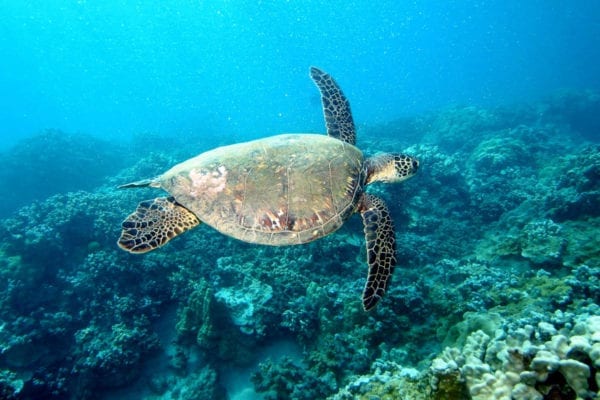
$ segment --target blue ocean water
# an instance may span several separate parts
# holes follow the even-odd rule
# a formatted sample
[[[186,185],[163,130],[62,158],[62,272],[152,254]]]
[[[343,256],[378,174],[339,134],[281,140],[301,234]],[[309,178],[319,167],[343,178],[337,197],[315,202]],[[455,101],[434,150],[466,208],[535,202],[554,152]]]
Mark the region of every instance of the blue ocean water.
[[[181,136],[193,130],[216,136],[225,131],[240,138],[270,135],[282,132],[322,132],[322,126],[314,91],[305,74],[310,64],[334,72],[353,100],[356,119],[365,123],[381,122],[450,104],[505,104],[535,98],[557,89],[598,87],[600,78],[596,70],[600,60],[599,6],[596,2],[528,1],[467,1],[452,3],[432,1],[396,2],[320,1],[173,1],[98,1],[3,1],[0,5],[0,51],[3,61],[0,84],[3,94],[0,106],[0,147],[5,148],[16,140],[48,128],[84,133],[113,140],[144,131]]]
[[[593,1],[312,1],[0,1],[0,341],[0,399],[178,399],[245,400],[372,399],[451,400],[596,398],[600,379],[600,83],[600,3]],[[355,214],[339,230],[317,241],[297,246],[262,246],[231,239],[204,223],[148,254],[130,254],[117,247],[123,221],[142,201],[166,195],[157,189],[118,189],[119,185],[156,176],[179,162],[215,147],[290,132],[326,133],[320,96],[309,76],[309,66],[318,66],[332,75],[350,100],[359,148],[367,157],[383,151],[406,153],[420,161],[416,175],[396,185],[375,183],[365,190],[385,202],[395,227],[397,265],[383,299],[367,313],[360,302],[368,271],[363,220]],[[201,179],[217,188],[239,168],[235,160]],[[269,227],[288,217],[278,205],[265,204]],[[306,179],[316,174],[310,165],[299,165]],[[313,223],[326,216],[326,208],[315,211]],[[335,183],[335,164],[323,185]],[[278,190],[265,182],[264,192]]]

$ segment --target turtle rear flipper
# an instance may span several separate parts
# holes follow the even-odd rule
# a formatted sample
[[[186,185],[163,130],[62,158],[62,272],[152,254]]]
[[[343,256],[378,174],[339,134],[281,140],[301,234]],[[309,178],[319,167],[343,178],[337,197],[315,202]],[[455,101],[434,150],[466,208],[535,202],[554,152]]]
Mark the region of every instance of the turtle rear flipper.
[[[159,178],[154,178],[152,179],[146,179],[138,181],[132,182],[118,186],[119,189],[128,188],[152,187],[156,188],[160,188],[160,183],[156,180]]]
[[[165,244],[173,238],[200,224],[198,218],[190,211],[175,201],[173,197],[165,198],[163,197],[141,202],[138,206],[135,212],[130,215],[123,221],[121,235],[118,241],[118,245],[123,249],[132,253],[145,253],[155,249]]]
[[[365,311],[374,308],[385,292],[394,268],[396,264],[395,247],[395,239],[393,223],[387,207],[383,200],[371,194],[364,194],[360,210],[363,221],[366,242],[368,269],[368,278],[362,295],[363,307]]]

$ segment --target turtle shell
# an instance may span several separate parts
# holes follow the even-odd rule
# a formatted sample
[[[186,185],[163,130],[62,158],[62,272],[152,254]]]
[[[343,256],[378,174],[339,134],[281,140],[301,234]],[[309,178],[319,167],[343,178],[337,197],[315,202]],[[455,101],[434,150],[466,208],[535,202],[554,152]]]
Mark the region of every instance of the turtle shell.
[[[194,213],[201,221],[230,236],[247,242],[272,245],[285,245],[309,242],[337,230],[351,214],[355,212],[357,203],[362,194],[365,180],[364,159],[361,151],[354,146],[334,138],[323,135],[309,134],[287,134],[218,148],[201,154],[173,167],[158,178],[159,185],[174,197],[176,201]]]

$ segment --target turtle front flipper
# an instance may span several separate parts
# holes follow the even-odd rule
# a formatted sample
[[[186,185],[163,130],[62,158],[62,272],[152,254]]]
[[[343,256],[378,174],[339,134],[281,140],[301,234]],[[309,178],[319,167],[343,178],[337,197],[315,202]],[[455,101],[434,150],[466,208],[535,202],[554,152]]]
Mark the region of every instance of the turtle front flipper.
[[[173,197],[165,198],[163,197],[141,202],[138,206],[136,210],[123,221],[121,235],[118,241],[118,245],[123,249],[132,253],[145,253],[155,249],[167,243],[171,239],[200,224],[198,218],[190,211],[175,201]]]
[[[374,308],[385,292],[396,263],[395,248],[395,236],[393,224],[388,208],[383,200],[371,194],[364,194],[359,210],[363,220],[366,243],[368,268],[368,278],[362,295],[363,307],[366,312]]]
[[[356,140],[355,128],[349,102],[338,85],[332,77],[328,74],[315,67],[310,67],[310,75],[312,79],[317,86],[321,94],[321,98],[328,136],[336,138],[350,144],[354,145]]]

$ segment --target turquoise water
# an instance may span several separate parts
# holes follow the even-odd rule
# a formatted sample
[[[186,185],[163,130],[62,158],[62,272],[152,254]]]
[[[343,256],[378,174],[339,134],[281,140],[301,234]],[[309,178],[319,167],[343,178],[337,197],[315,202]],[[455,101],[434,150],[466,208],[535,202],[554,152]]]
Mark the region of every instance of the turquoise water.
[[[0,323],[0,399],[332,399],[484,400],[489,399],[594,399],[599,392],[600,284],[600,47],[600,5],[592,1],[463,2],[233,1],[0,1]],[[216,147],[283,133],[326,133],[319,92],[309,77],[309,66],[318,66],[333,76],[351,103],[359,149],[368,157],[384,151],[407,154],[420,160],[417,175],[399,184],[373,183],[366,190],[384,201],[394,224],[397,264],[386,293],[375,309],[365,313],[360,300],[367,276],[367,252],[362,218],[352,215],[337,232],[305,245],[273,247],[242,242],[221,234],[204,223],[148,254],[130,254],[117,247],[122,222],[141,201],[166,195],[158,189],[117,189],[119,185],[156,176],[179,162]],[[203,177],[217,193],[224,174],[235,175],[237,164]],[[282,205],[262,204],[272,226]],[[266,180],[261,187],[266,194],[279,187]],[[315,221],[326,214],[315,209]],[[292,158],[314,154],[304,150]],[[306,168],[306,179],[317,174]]]
[[[593,2],[530,1],[526,2],[378,2],[333,2],[255,1],[97,2],[5,1],[1,2],[0,41],[3,63],[0,86],[5,94],[0,105],[0,135],[4,147],[19,138],[50,128],[86,133],[114,140],[141,132],[181,135],[201,130],[210,135],[229,133],[243,138],[270,135],[282,132],[321,131],[321,122],[311,83],[305,78],[308,65],[316,65],[335,74],[353,100],[357,119],[363,123],[381,122],[454,103],[483,105],[511,103],[538,97],[557,89],[598,87],[599,38],[598,5]]]

